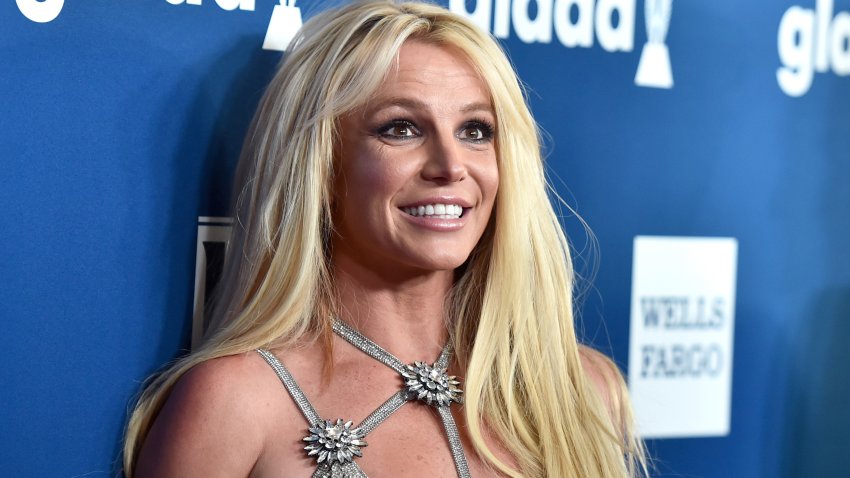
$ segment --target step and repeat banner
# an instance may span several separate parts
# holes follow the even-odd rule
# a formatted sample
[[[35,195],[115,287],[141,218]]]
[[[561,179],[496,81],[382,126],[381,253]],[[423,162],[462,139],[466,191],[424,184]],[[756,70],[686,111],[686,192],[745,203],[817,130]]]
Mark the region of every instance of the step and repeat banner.
[[[580,313],[577,326],[583,340],[612,355],[628,376],[640,429],[655,459],[655,476],[734,477],[848,477],[850,445],[850,272],[850,0],[715,1],[651,0],[449,0],[442,4],[470,19],[502,42],[523,81],[544,138],[550,181],[569,207],[561,207],[563,225],[575,247]],[[304,20],[342,0],[183,0],[0,0],[0,261],[0,318],[3,322],[0,409],[0,476],[116,476],[128,406],[147,375],[186,351],[203,323],[203,297],[217,277],[230,223],[227,214],[232,174],[250,117],[285,48]]]

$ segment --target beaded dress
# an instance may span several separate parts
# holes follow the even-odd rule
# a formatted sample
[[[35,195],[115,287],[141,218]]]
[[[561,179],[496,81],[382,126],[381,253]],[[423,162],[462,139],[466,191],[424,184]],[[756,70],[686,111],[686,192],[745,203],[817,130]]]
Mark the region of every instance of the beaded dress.
[[[420,401],[437,409],[447,436],[458,477],[471,478],[456,424],[449,408],[452,402],[460,403],[462,399],[458,380],[446,373],[451,353],[450,346],[446,346],[435,363],[417,362],[406,364],[343,322],[335,320],[333,327],[334,332],[363,352],[399,373],[403,380],[402,388],[355,427],[352,421],[340,419],[324,419],[316,411],[286,368],[275,355],[264,349],[256,350],[274,370],[309,424],[305,450],[308,456],[315,458],[317,467],[312,478],[368,478],[354,460],[361,455],[367,435],[409,401]]]

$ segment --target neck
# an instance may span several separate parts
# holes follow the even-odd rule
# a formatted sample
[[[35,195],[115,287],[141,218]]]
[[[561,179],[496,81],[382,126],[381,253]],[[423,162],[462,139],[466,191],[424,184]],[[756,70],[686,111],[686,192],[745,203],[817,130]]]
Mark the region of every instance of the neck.
[[[444,304],[453,282],[454,271],[381,271],[366,267],[344,256],[334,255],[334,280],[337,290],[340,319],[406,363],[418,360],[432,361],[436,359],[447,340]]]

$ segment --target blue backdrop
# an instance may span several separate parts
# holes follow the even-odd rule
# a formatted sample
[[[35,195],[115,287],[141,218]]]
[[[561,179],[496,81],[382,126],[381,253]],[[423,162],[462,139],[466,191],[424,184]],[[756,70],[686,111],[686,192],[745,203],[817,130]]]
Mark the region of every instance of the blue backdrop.
[[[468,12],[491,5],[491,28],[499,35],[529,90],[532,109],[549,138],[547,149],[552,178],[599,238],[598,274],[583,304],[582,325],[585,336],[627,366],[632,241],[635,235],[735,236],[739,249],[731,432],[727,437],[651,440],[660,476],[743,477],[850,477],[850,413],[845,403],[850,390],[850,106],[850,0],[673,1],[666,38],[674,83],[673,88],[642,88],[633,81],[646,36],[644,2],[629,0],[481,0],[465,5]],[[127,2],[100,0],[1,0],[0,13],[0,199],[5,218],[0,229],[0,314],[3,324],[0,376],[0,476],[114,476],[128,407],[144,378],[188,348],[198,216],[225,215],[231,176],[247,124],[281,53],[262,49],[275,1],[208,0]],[[578,26],[592,16],[592,46],[566,46],[557,33],[562,17],[543,23],[551,6]],[[589,244],[577,219],[565,213],[564,224],[580,250]],[[631,47],[608,52],[605,28],[632,42]],[[305,0],[298,4],[305,19],[329,4]],[[588,274],[589,252],[577,260]]]

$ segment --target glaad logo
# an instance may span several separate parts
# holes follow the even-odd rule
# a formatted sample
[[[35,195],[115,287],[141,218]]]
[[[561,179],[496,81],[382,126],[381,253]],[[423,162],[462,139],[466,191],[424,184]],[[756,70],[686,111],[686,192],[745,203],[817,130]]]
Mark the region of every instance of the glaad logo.
[[[813,81],[814,72],[825,73],[831,70],[840,77],[850,75],[850,12],[840,12],[833,17],[834,0],[817,0],[815,10],[794,6],[786,11],[780,22],[777,41],[779,57],[783,65],[777,71],[777,80],[780,87],[788,96],[797,97],[805,95],[809,90]]]
[[[611,52],[629,52],[633,50],[636,0],[478,0],[472,11],[467,10],[466,0],[449,0],[449,10],[468,18],[484,30],[491,31],[496,38],[509,38],[511,25],[519,39],[525,43],[551,43],[553,30],[559,41],[567,48],[581,47],[590,48],[594,43],[594,36],[604,50]],[[635,83],[641,86],[669,88],[673,85],[668,52],[664,43],[669,25],[672,0],[646,0],[646,21],[649,40],[644,50]],[[533,19],[529,16],[529,5],[533,2],[536,6],[537,12]]]
[[[595,5],[595,0],[536,0],[537,13],[534,19],[529,18],[528,11],[529,4],[535,0],[495,0],[495,6],[491,0],[478,0],[472,13],[466,10],[465,0],[449,0],[449,10],[467,17],[483,29],[489,31],[492,17],[493,28],[492,33],[498,38],[508,38],[511,22],[519,39],[526,43],[551,43],[553,27],[560,42],[568,48],[593,46],[594,30],[601,46],[607,51],[632,51],[634,36],[635,0],[601,0]],[[615,26],[611,20],[615,11],[620,19]],[[575,23],[570,18],[574,7],[578,14]]]
[[[295,6],[295,0],[280,0],[280,5],[275,5],[272,15],[264,40],[263,49],[270,50],[284,51],[302,25],[301,9]],[[232,11],[237,9],[251,11],[255,11],[255,0],[214,0],[224,10]],[[169,4],[178,5],[182,4],[195,5],[201,5],[203,0],[166,0]]]
[[[225,10],[231,11],[237,9],[250,11],[254,11],[255,7],[255,0],[215,0],[219,7]],[[203,0],[165,0],[169,3],[173,5],[187,4],[192,5],[201,5]]]
[[[64,0],[15,0],[20,11],[25,17],[34,22],[41,23],[46,23],[51,21],[58,17],[64,5]]]
[[[302,19],[300,9],[295,6],[295,0],[280,0],[281,5],[275,5],[263,45],[263,49],[270,50],[284,51],[292,40],[302,24]]]
[[[672,7],[672,0],[645,0],[645,21],[648,41],[643,48],[635,79],[636,85],[670,89],[673,85],[673,81],[668,49],[665,43],[666,36],[669,26]]]

